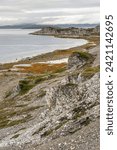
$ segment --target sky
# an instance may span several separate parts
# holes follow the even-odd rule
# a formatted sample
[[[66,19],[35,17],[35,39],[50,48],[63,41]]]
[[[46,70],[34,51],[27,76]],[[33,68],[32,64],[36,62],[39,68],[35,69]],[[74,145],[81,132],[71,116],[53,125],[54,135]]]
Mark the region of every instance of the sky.
[[[0,25],[7,25],[18,24],[27,23],[46,24],[76,24],[95,23],[99,23],[100,3],[100,1],[98,0],[0,0]]]

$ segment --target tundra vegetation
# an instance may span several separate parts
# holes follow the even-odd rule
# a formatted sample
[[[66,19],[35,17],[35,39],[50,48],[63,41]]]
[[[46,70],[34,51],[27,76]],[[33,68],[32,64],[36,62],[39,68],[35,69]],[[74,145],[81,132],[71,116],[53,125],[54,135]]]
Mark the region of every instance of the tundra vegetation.
[[[88,36],[84,36],[81,38],[88,40],[88,43],[84,45],[64,50],[58,50],[23,60],[17,62],[0,65],[0,88],[2,89],[0,92],[0,147],[7,150],[8,149],[31,150],[33,149],[38,150],[45,149],[43,150],[54,149],[68,149],[73,147],[77,150],[78,149],[82,150],[86,149],[88,143],[89,149],[93,150],[92,148],[96,147],[96,150],[100,149],[99,148],[99,79],[100,66],[99,61],[99,34],[94,34],[95,29],[88,29],[87,33],[94,32]],[[68,58],[68,63],[60,63],[56,64],[52,63],[41,63],[54,60],[62,59],[64,58]],[[20,66],[20,64],[31,64],[28,66]],[[16,64],[17,65],[16,70],[12,70]],[[72,38],[78,38],[77,36]],[[55,35],[58,36],[62,35]]]

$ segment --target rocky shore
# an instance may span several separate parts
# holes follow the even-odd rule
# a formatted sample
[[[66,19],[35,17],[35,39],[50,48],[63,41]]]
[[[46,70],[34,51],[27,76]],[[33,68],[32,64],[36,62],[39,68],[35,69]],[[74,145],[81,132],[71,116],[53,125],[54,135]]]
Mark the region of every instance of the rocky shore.
[[[99,36],[100,32],[100,26],[96,26],[95,28],[73,28],[75,27],[67,28],[63,28],[47,27],[43,28],[40,30],[30,34],[37,35],[53,35],[58,37],[62,37],[69,38],[69,37],[74,38],[80,38],[86,36],[94,36],[92,35],[97,36],[95,35]]]
[[[83,35],[86,40],[86,37],[89,41],[88,44],[78,47],[65,50],[56,51],[29,59],[23,60],[19,62],[11,64],[5,64],[1,66],[0,77],[0,146],[0,150],[99,150],[99,106],[100,102],[99,98],[100,94],[99,81],[100,62],[99,61],[100,56],[99,39],[99,35],[95,32],[97,32],[98,28],[89,31],[91,35]],[[53,64],[43,64],[38,62],[55,60],[68,58],[68,63],[65,62]],[[31,66],[17,66],[21,69],[17,71],[12,71],[13,65],[23,64],[30,64],[35,63]],[[61,31],[58,35],[58,29],[57,31],[56,36],[66,35]],[[75,33],[77,29],[73,29],[74,32],[70,33],[70,36]],[[49,33],[43,29],[41,32]],[[50,34],[52,36],[53,29]],[[66,33],[69,33],[67,28]],[[80,36],[76,33],[78,38]]]

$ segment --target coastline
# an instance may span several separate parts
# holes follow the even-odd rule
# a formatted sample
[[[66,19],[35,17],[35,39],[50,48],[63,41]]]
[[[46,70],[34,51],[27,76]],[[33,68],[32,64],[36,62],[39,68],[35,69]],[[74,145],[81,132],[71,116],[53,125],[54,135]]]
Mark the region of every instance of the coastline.
[[[21,149],[31,150],[35,146],[31,143],[37,144],[37,149],[39,150],[41,145],[48,148],[49,143],[48,140],[52,139],[53,135],[59,135],[57,140],[63,140],[61,133],[67,137],[71,139],[71,133],[66,134],[66,128],[68,132],[69,131],[73,131],[73,135],[76,134],[75,139],[83,134],[79,132],[85,129],[86,127],[86,131],[92,131],[92,128],[95,129],[91,135],[99,135],[99,73],[100,69],[99,56],[99,38],[95,39],[94,38],[90,39],[87,44],[77,47],[72,48],[65,50],[60,50],[45,54],[41,55],[35,57],[30,60],[23,60],[18,63],[21,65],[21,62],[27,66],[18,66],[18,70],[11,70],[13,64],[3,64],[7,66],[6,72],[0,71],[0,88],[2,89],[0,92],[1,119],[0,126],[0,131],[1,135],[0,140],[0,147],[4,149]],[[57,58],[61,59],[70,56],[69,59],[68,64],[64,63],[58,64],[52,64],[46,60],[52,60],[56,62]],[[49,64],[39,63],[39,62],[44,62],[45,59]],[[85,132],[86,136],[86,142],[89,132]],[[80,123],[80,128],[76,125]],[[61,103],[53,103],[57,101]],[[89,126],[93,124],[91,123],[95,124],[91,127]],[[8,135],[5,134],[9,131]],[[30,67],[30,63],[33,63]],[[56,124],[57,121],[60,124]],[[91,139],[95,139],[92,136]],[[97,136],[96,139],[100,139]],[[90,120],[86,118],[91,118]],[[51,126],[48,125],[51,123]],[[55,143],[55,140],[52,141]]]
[[[7,30],[0,31],[0,63],[10,63],[19,61],[26,58],[32,57],[49,52],[60,49],[67,49],[73,47],[82,45],[86,43],[87,41],[83,39],[67,39],[59,38],[51,36],[43,36],[41,35],[37,36],[28,34],[35,31],[30,30],[32,31],[21,30],[21,32],[13,29],[7,32]]]
[[[87,40],[87,43],[83,45],[75,47],[67,48],[69,49],[64,49],[54,50],[54,51],[41,54],[31,57],[27,57],[18,61],[14,62],[16,61],[12,62],[6,63],[0,63],[0,70],[8,70],[14,66],[14,65],[25,64],[39,63],[39,62],[41,63],[49,61],[64,59],[69,57],[73,52],[80,51],[87,51],[92,48],[96,47],[99,43],[99,38],[101,37],[97,36],[92,36],[94,37],[90,36],[88,37],[86,36],[77,38],[73,37],[59,37],[57,36],[59,38],[69,38],[82,39]],[[56,37],[55,35],[51,35],[49,36],[54,36]],[[36,36],[38,36],[37,34]]]

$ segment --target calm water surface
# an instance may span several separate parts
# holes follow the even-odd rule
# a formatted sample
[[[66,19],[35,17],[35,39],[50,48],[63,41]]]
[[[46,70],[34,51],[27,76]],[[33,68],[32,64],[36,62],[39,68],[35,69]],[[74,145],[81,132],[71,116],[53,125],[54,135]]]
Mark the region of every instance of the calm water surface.
[[[30,30],[12,29],[0,29],[0,63],[10,62],[14,61],[28,57],[36,56],[36,55],[48,52],[59,49],[64,49],[68,48],[82,45],[86,43],[87,43],[87,41],[82,39],[70,39],[66,38],[66,39],[52,37],[50,36],[42,36],[30,35],[29,33],[36,31],[34,30]]]

